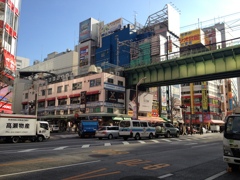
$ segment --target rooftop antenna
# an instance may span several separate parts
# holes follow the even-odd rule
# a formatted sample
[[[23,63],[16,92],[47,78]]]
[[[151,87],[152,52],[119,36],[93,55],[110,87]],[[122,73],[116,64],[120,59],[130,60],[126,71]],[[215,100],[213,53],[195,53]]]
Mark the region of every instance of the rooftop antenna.
[[[134,11],[134,27],[136,30],[137,23],[136,19],[137,13],[138,12]]]

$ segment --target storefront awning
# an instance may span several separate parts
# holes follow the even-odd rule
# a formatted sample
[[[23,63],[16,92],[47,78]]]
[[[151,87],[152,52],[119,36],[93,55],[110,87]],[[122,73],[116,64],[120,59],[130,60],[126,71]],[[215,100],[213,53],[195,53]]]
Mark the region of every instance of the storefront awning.
[[[69,97],[66,95],[62,96],[58,96],[57,99],[67,99]]]
[[[87,95],[99,94],[101,92],[98,90],[94,91],[90,91],[86,92],[86,96]]]
[[[39,99],[38,102],[44,102],[46,100],[44,99]]]
[[[50,101],[55,100],[55,97],[50,97],[52,98],[47,98],[47,101]]]
[[[211,123],[216,124],[224,124],[225,122],[221,120],[211,120]]]
[[[21,105],[25,105],[29,103],[26,101],[21,103],[23,104]]]
[[[76,93],[78,94],[73,94],[69,95],[70,98],[75,97],[80,97],[80,93]]]
[[[139,116],[138,119],[140,120],[144,120],[152,122],[164,122],[164,120],[162,118],[158,117],[151,117],[143,116]]]

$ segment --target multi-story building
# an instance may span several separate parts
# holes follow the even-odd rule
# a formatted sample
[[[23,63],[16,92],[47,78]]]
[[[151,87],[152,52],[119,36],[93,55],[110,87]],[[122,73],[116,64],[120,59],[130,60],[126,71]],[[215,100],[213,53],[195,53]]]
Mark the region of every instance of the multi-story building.
[[[30,64],[30,60],[27,58],[17,56],[16,59],[16,70],[19,70],[29,66]]]
[[[1,48],[0,60],[1,64],[0,65],[0,101],[0,112],[7,113],[12,113],[12,87],[15,76],[16,66],[16,51],[18,32],[18,26],[21,0],[1,0],[0,3],[0,50]]]

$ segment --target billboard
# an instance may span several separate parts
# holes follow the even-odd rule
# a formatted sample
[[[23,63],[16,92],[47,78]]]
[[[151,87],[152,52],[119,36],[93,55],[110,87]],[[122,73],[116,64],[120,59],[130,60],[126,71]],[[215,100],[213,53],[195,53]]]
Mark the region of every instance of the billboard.
[[[203,111],[207,111],[208,109],[208,102],[207,89],[207,85],[206,81],[205,81],[201,83],[202,85],[202,109]]]
[[[81,43],[83,41],[91,38],[91,19],[88,19],[80,23],[79,28],[79,42]]]
[[[197,29],[195,30],[190,31],[182,33],[181,32],[180,39],[180,47],[188,46],[196,44],[201,44],[205,45],[205,38],[204,33],[201,29]]]
[[[145,92],[141,92],[138,97],[139,101],[138,100],[139,104],[139,112],[152,112],[152,111],[153,95],[149,93]]]
[[[80,48],[79,57],[80,57],[79,61],[79,65],[80,67],[91,64],[89,62],[89,57],[88,46],[84,46],[86,47],[82,47]]]
[[[3,75],[13,80],[14,80],[15,73],[16,69],[16,60],[14,56],[15,55],[13,55],[7,51],[5,50],[3,50],[3,58],[4,70],[3,74],[4,73]]]
[[[168,31],[169,31],[178,37],[180,36],[180,16],[179,12],[175,9],[169,4],[167,4],[168,22]]]
[[[106,34],[111,33],[122,28],[123,21],[122,18],[120,18],[112,22],[105,25],[104,26],[102,30],[102,34]]]

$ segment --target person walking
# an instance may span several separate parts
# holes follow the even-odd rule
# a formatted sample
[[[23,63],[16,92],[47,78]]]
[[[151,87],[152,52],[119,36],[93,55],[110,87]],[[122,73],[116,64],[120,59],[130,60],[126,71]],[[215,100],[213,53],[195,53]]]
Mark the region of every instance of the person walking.
[[[186,125],[184,124],[182,127],[182,131],[183,131],[182,135],[187,135],[186,129]]]
[[[201,136],[203,133],[203,127],[201,123],[200,126],[200,130],[199,128],[200,134]]]
[[[190,133],[192,136],[193,132],[193,127],[191,123],[190,128]]]

